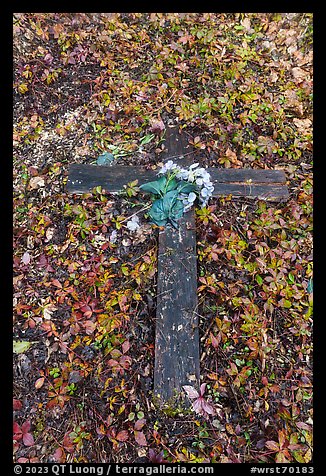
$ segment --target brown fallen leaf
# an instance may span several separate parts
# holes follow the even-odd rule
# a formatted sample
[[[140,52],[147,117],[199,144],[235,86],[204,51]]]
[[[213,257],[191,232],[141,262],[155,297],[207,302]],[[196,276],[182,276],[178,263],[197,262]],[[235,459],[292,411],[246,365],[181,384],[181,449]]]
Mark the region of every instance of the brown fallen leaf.
[[[27,252],[25,252],[21,259],[22,263],[26,265],[28,265],[30,263],[31,259],[31,257],[29,253]]]
[[[312,121],[309,119],[302,119],[294,118],[293,121],[299,132],[305,135],[308,135],[312,133]]]
[[[115,438],[117,438],[115,439],[121,442],[127,441],[129,437],[129,434],[127,430],[122,430],[120,431],[119,431]]]
[[[40,188],[45,186],[45,181],[43,177],[37,176],[36,177],[32,177],[29,182],[29,185],[31,189],[35,189]]]
[[[40,377],[42,378],[37,379],[34,385],[36,389],[40,389],[43,386],[45,379],[44,377]]]
[[[137,443],[141,446],[146,446],[148,445],[145,434],[141,431],[136,431],[135,429],[134,433],[135,439]]]
[[[296,83],[299,83],[310,79],[310,76],[308,72],[299,67],[293,67],[291,71],[294,79]]]
[[[296,90],[287,90],[284,92],[284,96],[286,100],[285,105],[286,108],[291,109],[300,116],[304,115],[303,114],[303,105],[300,101],[295,91]]]

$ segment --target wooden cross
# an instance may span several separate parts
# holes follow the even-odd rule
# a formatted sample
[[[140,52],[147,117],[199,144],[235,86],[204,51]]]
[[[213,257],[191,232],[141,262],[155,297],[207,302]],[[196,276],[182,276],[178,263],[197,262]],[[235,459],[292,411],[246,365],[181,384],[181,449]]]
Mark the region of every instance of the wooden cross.
[[[198,387],[200,375],[197,287],[196,233],[194,212],[192,208],[181,217],[178,230],[168,226],[159,233],[156,326],[154,384],[154,394],[165,402],[180,394],[183,384]],[[232,194],[233,197],[249,197],[270,200],[287,200],[289,196],[284,170],[224,169],[208,168],[214,187],[213,197]],[[157,171],[147,170],[140,166],[104,166],[71,164],[67,184],[68,192],[80,194],[91,190],[99,185],[108,192],[120,192],[124,185],[137,179],[140,184],[157,179]],[[164,160],[171,159],[182,166],[187,166],[194,162],[194,154],[187,142],[184,134],[179,134],[177,127],[167,127],[165,145]]]

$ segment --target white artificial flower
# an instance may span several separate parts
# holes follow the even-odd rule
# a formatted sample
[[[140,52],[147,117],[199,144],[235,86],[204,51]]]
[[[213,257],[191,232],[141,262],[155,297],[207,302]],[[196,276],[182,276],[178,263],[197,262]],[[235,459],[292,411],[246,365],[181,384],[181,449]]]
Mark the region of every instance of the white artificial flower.
[[[127,221],[126,225],[129,230],[133,232],[134,231],[135,231],[140,227],[139,223],[139,219],[137,215],[136,215],[131,218],[131,219]]]
[[[211,178],[209,173],[206,171],[205,171],[202,176],[204,180],[209,181],[210,181],[210,177]]]
[[[188,176],[187,180],[190,182],[194,182],[195,180],[195,176],[193,171],[189,170]]]
[[[203,177],[206,175],[204,174],[209,175],[204,168],[199,168],[194,171],[194,172],[197,177]]]
[[[193,203],[196,200],[197,196],[194,192],[190,192],[188,196],[188,201],[189,203]]]
[[[113,230],[110,235],[109,240],[112,244],[116,243],[117,239],[117,230]]]
[[[176,178],[183,180],[187,180],[189,172],[188,171],[188,170],[181,168],[179,168],[179,170],[177,174],[176,173]]]
[[[171,170],[178,169],[178,165],[173,162],[172,160],[168,160],[162,167],[158,173],[159,174],[164,174],[169,171]]]

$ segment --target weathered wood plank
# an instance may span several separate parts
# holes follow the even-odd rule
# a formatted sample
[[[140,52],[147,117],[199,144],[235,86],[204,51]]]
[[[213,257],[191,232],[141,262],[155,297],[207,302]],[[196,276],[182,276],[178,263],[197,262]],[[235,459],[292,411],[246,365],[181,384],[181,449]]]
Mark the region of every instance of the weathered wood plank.
[[[273,201],[277,201],[286,200],[289,198],[289,192],[287,186],[283,185],[265,184],[258,185],[254,183],[250,184],[224,183],[214,182],[214,189],[213,196],[216,197],[230,194],[234,197],[242,197],[255,198]]]
[[[179,395],[183,385],[198,385],[200,372],[198,319],[197,310],[197,264],[195,218],[193,210],[189,210],[180,220],[178,230],[168,227],[159,233],[157,300],[155,349],[154,394],[164,402]],[[167,129],[165,147],[165,159],[172,156],[188,154],[179,160],[182,165],[193,163],[193,158],[184,133],[180,135],[177,128]]]
[[[211,176],[211,180],[214,182],[229,183],[235,183],[251,181],[251,183],[262,184],[274,183],[285,184],[286,182],[286,176],[284,170],[246,169],[235,169],[233,168],[227,169],[207,168]]]
[[[177,396],[183,385],[197,385],[199,381],[199,344],[197,304],[197,268],[195,222],[193,210],[189,210],[182,218],[178,230],[167,228],[159,234],[158,272],[156,326],[154,384],[154,393],[164,401]]]
[[[287,187],[281,184],[285,183],[286,179],[284,171],[280,170],[222,169],[207,168],[210,174],[215,187],[213,195],[218,196],[232,193],[234,196],[269,197],[277,199],[288,199]],[[115,193],[123,190],[123,186],[137,178],[139,184],[145,183],[157,179],[157,172],[151,169],[146,170],[142,167],[134,166],[102,166],[82,164],[71,164],[69,171],[69,175],[66,187],[68,192],[78,194],[90,191],[95,187],[100,186],[107,191],[111,193]],[[192,162],[191,154],[189,154],[182,159],[174,160],[183,166]],[[180,137],[178,143],[178,149],[184,140]],[[167,154],[172,155],[171,149],[167,149]]]
[[[67,191],[71,193],[82,194],[90,191],[95,187],[100,186],[108,192],[112,193],[116,193],[122,190],[124,185],[137,179],[139,184],[145,183],[157,179],[157,172],[151,170],[147,170],[143,167],[137,166],[123,166],[119,165],[109,166],[102,166],[83,164],[71,164],[69,168],[69,174],[66,186]]]

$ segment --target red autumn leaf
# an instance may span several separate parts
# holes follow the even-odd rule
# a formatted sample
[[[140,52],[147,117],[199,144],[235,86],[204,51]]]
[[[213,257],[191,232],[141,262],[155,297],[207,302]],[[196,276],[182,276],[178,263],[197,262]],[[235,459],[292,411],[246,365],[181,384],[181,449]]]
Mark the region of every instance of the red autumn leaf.
[[[118,433],[115,438],[117,438],[115,439],[121,442],[127,441],[129,437],[129,434],[127,430],[123,430],[119,432]]]
[[[84,313],[84,317],[86,318],[90,318],[92,316],[93,312],[88,306],[88,309],[84,310],[84,308],[81,308],[81,309]]]
[[[20,400],[14,398],[13,401],[13,410],[16,411],[20,410],[22,408],[22,404]]]
[[[29,421],[27,420],[21,425],[23,426],[19,426],[17,422],[13,422],[13,431],[14,435],[13,439],[17,441],[18,441],[22,439],[25,446],[30,446],[34,445],[34,440],[33,435],[29,432],[31,425]]]
[[[304,430],[311,431],[311,426],[303,422],[298,422],[297,421],[296,426],[299,428]]]
[[[191,386],[186,386],[188,385],[184,386],[183,387],[183,388],[186,392],[188,397],[193,399],[198,398],[199,398],[199,394],[195,388]]]
[[[24,434],[29,432],[31,426],[30,421],[26,420],[22,425],[21,427],[22,431]]]
[[[23,442],[25,446],[30,446],[34,445],[34,439],[32,434],[30,433],[24,433],[23,436]]]
[[[120,368],[119,362],[117,360],[113,359],[109,359],[108,364],[111,367]]]
[[[59,288],[62,288],[62,284],[56,279],[53,279],[52,282],[53,285]]]
[[[74,447],[73,443],[70,438],[70,434],[69,432],[65,434],[63,441],[63,445],[64,449],[70,453],[72,453],[74,451]]]
[[[118,301],[120,309],[122,312],[126,312],[128,309],[127,301],[128,302],[127,296],[123,295],[119,295],[118,297]]]
[[[221,333],[219,333],[216,337],[211,333],[210,332],[210,337],[211,343],[214,348],[218,348],[219,344],[221,340]]]
[[[62,448],[60,447],[58,448],[57,448],[52,456],[55,461],[56,462],[61,463],[65,461],[65,454]]]
[[[136,442],[141,446],[147,446],[147,441],[145,435],[142,431],[137,431],[135,430],[134,434]]]
[[[122,347],[122,352],[125,354],[130,348],[130,342],[127,340],[123,342]]]
[[[207,400],[203,399],[202,404],[202,410],[208,414],[211,415],[215,415],[215,409]]]
[[[278,443],[274,442],[276,441],[268,440],[270,441],[266,441],[265,446],[269,449],[273,451],[279,451],[280,449]]]
[[[164,459],[163,455],[163,451],[157,454],[154,450],[150,448],[148,453],[148,457],[151,463],[167,463],[168,461]]]
[[[142,419],[137,420],[135,423],[134,429],[138,431],[142,429],[146,422],[146,419],[142,418]]]
[[[125,369],[129,369],[130,365],[131,365],[132,361],[131,357],[123,355],[119,360],[120,365]]]
[[[23,437],[22,436],[23,433],[21,428],[16,421],[15,423],[14,421],[13,425],[13,429],[14,439],[18,441],[19,440]]]
[[[96,323],[90,320],[86,320],[83,324],[84,329],[85,328],[87,336],[88,335],[90,335],[95,331],[96,327]],[[87,317],[86,314],[83,316]]]

